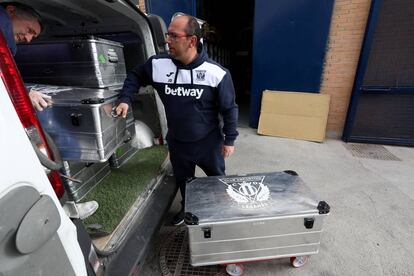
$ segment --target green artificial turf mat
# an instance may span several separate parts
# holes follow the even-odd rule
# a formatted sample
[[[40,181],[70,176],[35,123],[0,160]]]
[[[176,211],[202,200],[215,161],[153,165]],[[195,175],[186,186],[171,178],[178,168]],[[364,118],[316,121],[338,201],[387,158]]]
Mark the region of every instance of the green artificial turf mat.
[[[166,146],[156,146],[149,148],[140,150],[126,163],[117,169],[112,169],[111,173],[89,193],[85,197],[82,201],[97,200],[99,207],[95,214],[83,221],[85,225],[97,224],[102,225],[101,231],[111,233],[116,227],[128,211],[140,194],[157,174],[166,158],[168,152]]]

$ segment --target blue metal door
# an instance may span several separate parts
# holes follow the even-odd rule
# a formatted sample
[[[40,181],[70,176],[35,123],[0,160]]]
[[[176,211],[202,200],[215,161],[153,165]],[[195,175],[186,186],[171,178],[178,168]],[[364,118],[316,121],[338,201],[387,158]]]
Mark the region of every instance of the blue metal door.
[[[333,7],[333,0],[279,0],[275,1],[255,0],[255,7],[253,49],[253,58],[250,112],[250,126],[257,127],[261,105],[262,92],[266,89],[288,91],[319,92],[326,48]]]
[[[182,12],[191,15],[196,16],[196,0],[146,0],[146,8],[149,13],[155,14],[161,16],[164,20],[167,26],[168,26],[171,20],[172,15],[178,12]]]
[[[358,69],[343,137],[344,141],[404,145],[414,145],[414,57],[413,51],[414,47],[413,23],[414,2],[410,0],[373,0],[371,10]]]

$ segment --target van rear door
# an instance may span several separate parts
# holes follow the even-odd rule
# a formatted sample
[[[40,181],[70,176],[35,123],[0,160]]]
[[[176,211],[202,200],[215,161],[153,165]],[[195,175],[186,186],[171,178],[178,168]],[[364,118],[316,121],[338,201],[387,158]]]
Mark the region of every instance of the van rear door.
[[[65,214],[40,162],[24,129],[9,95],[11,87],[6,85],[10,85],[10,74],[6,73],[7,69],[15,66],[3,37],[0,41],[1,68],[0,93],[0,143],[2,150],[0,157],[0,208],[1,212],[0,219],[0,275],[86,275],[86,269],[83,256],[77,240],[76,228]],[[20,80],[18,74],[13,77]]]

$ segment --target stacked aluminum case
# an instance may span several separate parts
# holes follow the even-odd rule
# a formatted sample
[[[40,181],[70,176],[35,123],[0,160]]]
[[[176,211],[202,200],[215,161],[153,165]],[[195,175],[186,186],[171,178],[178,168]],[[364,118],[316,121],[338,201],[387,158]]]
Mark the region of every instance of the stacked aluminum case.
[[[26,82],[39,83],[35,85],[28,85],[28,87],[52,96],[53,106],[37,113],[42,125],[54,140],[58,147],[65,165],[61,174],[68,176],[64,180],[68,196],[71,200],[78,201],[105,177],[110,173],[110,164],[117,167],[136,151],[128,147],[129,142],[135,134],[134,120],[131,108],[126,120],[116,116],[113,110],[116,104],[118,93],[117,89],[121,87],[126,77],[126,68],[123,51],[123,45],[117,42],[107,40],[90,36],[85,38],[69,38],[36,42],[28,44],[20,44],[16,60],[23,78]]]
[[[114,110],[118,96],[118,92],[105,89],[93,89],[57,86],[33,85],[27,85],[28,89],[33,88],[46,94],[52,97],[53,105],[49,108],[37,113],[43,128],[47,131],[54,140],[60,151],[63,160],[70,160],[88,162],[104,162],[113,154],[117,147],[123,143],[126,132],[126,119],[121,117],[117,117]]]
[[[59,85],[65,85],[96,88],[105,88],[122,85],[126,77],[126,71],[122,44],[116,42],[98,38],[92,37],[88,38],[71,38],[59,40],[39,41],[28,44],[18,44],[18,53],[15,58],[17,64],[25,82]]]
[[[301,256],[315,254],[319,251],[323,220],[329,212],[329,205],[317,198],[295,173],[276,172],[274,173],[250,174],[246,175],[197,178],[187,184],[185,206],[185,222],[188,226],[191,260],[191,264],[195,266],[236,263],[284,257]]]

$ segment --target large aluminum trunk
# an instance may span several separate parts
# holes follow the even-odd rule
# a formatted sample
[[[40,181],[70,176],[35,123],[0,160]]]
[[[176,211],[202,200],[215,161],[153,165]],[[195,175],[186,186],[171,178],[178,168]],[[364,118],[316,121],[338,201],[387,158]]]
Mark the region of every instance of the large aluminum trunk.
[[[186,214],[185,221],[188,227],[191,259],[191,264],[195,266],[236,263],[284,257],[301,256],[315,254],[319,251],[323,220],[329,211],[329,205],[317,198],[309,189],[298,176],[283,172],[252,174],[245,175],[197,178],[187,184],[185,207]]]
[[[126,77],[126,71],[122,44],[112,41],[93,37],[91,38],[77,38],[61,40],[45,41],[40,41],[27,44],[18,44],[18,53],[15,58],[17,64],[20,72],[25,82],[86,87],[97,88],[104,88],[122,85]]]
[[[113,109],[115,108],[118,96],[118,92],[104,89],[91,89],[59,86],[27,85],[27,89],[33,88],[51,96],[54,104],[43,111],[37,113],[43,128],[48,132],[55,142],[60,151],[63,160],[70,160],[88,162],[104,162],[112,155],[118,146],[122,144],[125,136],[126,128],[126,119],[121,117],[117,117]]]

